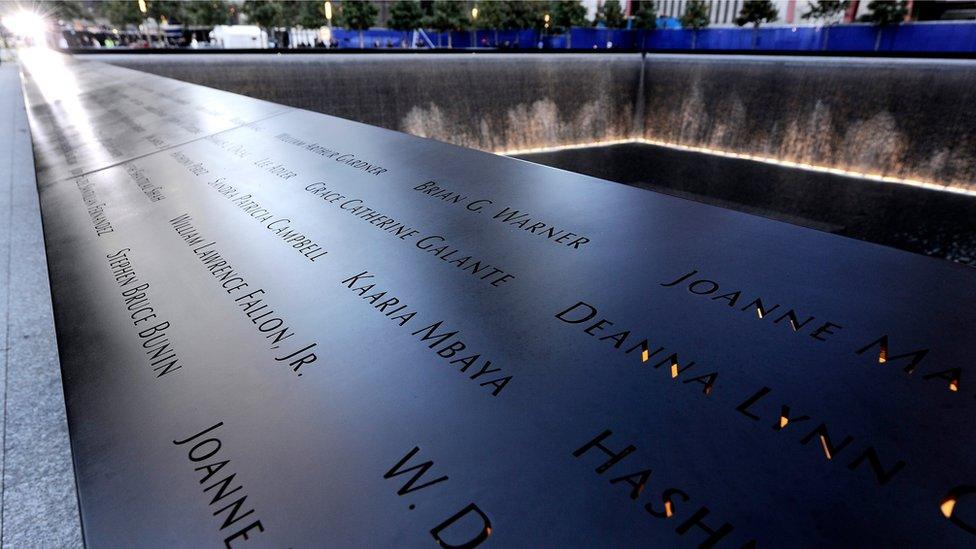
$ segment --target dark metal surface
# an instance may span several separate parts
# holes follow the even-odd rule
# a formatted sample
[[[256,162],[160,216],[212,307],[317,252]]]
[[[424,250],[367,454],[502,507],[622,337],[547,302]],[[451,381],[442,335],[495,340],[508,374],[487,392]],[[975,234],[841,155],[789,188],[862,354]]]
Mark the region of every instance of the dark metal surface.
[[[184,55],[251,54],[279,55],[286,54],[354,55],[361,54],[388,54],[407,55],[428,54],[449,55],[464,52],[470,54],[494,53],[501,51],[508,53],[513,51],[487,47],[471,48],[456,48],[444,49],[350,48],[335,49],[323,48],[229,48],[197,49],[182,48],[162,49],[125,49],[65,48],[58,51],[74,55]],[[976,57],[972,52],[906,51],[876,51],[766,50],[742,50],[662,49],[652,48],[648,49],[614,48],[611,53],[722,55],[733,56],[740,55],[778,57],[846,57],[881,58],[970,59]],[[606,55],[608,50],[567,49],[518,49],[513,53],[538,55],[555,54],[560,55],[573,54]]]
[[[976,266],[976,193],[953,192],[775,165],[767,163],[642,144],[615,145],[561,150],[516,156],[524,160],[766,217],[913,252]]]
[[[782,57],[662,54],[643,56],[625,53],[582,55],[457,54],[451,55],[301,55],[271,56],[262,54],[170,55],[102,55],[91,59],[99,61],[472,148],[520,155],[539,149],[631,139],[714,151],[727,156],[743,155],[843,171],[852,175],[908,179],[929,188],[973,191],[976,180],[976,145],[971,128],[976,127],[976,110],[958,108],[976,102],[976,62],[956,60]]]
[[[502,546],[649,545],[759,545],[894,544],[972,545],[976,511],[973,440],[974,392],[968,377],[976,280],[968,268],[629,187],[320,115],[94,63],[39,56],[25,62],[57,329],[85,538],[92,547],[146,545],[261,547],[431,545],[473,542]],[[175,115],[159,122],[137,104],[95,102],[121,91]],[[528,212],[533,221],[520,227],[495,216],[505,208]],[[454,194],[434,196],[415,189],[429,182]],[[122,150],[110,155],[98,141],[109,133]],[[122,115],[142,122],[143,131],[123,127]],[[66,161],[57,135],[79,154]],[[173,108],[153,90],[189,103]],[[238,121],[202,114],[204,109],[234,114]],[[879,337],[887,336],[886,362],[879,358]],[[145,140],[152,132],[168,137],[162,146]],[[368,216],[361,204],[395,221]],[[206,128],[188,136],[177,125]],[[364,270],[375,276],[343,283]],[[312,194],[325,187],[342,198]],[[663,286],[694,270],[681,284]],[[640,360],[645,338],[650,360]]]

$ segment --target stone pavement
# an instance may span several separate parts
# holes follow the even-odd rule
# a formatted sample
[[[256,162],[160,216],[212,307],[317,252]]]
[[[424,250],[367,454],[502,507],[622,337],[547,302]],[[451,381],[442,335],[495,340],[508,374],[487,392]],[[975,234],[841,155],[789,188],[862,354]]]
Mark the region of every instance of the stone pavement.
[[[30,133],[22,95],[18,66],[5,61],[0,67],[0,425],[3,434],[0,449],[2,501],[0,508],[0,541],[3,547],[82,547],[81,530],[51,306],[50,290],[35,179]]]

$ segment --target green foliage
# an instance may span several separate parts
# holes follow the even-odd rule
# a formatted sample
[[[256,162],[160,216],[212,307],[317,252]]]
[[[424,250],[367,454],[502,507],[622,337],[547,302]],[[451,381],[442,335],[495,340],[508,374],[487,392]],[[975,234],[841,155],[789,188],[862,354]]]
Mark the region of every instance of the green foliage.
[[[863,22],[868,22],[881,27],[897,24],[903,21],[907,11],[906,3],[902,0],[896,1],[884,1],[872,0],[868,5],[869,13],[862,16],[859,20]]]
[[[443,32],[457,30],[463,30],[466,26],[468,21],[464,14],[464,3],[453,0],[434,0],[432,8],[432,15],[427,18],[426,25],[438,31]]]
[[[328,22],[325,16],[324,5],[322,1],[313,0],[313,1],[296,2],[297,6],[294,23],[303,27],[312,29],[326,26]],[[292,22],[286,21],[287,25]]]
[[[507,29],[511,23],[512,15],[509,8],[509,2],[497,1],[484,2],[478,5],[479,13],[479,27],[490,29]]]
[[[281,10],[281,3],[267,0],[245,0],[242,7],[242,11],[247,17],[249,21],[258,26],[265,29],[269,29],[276,25],[279,19]]]
[[[347,28],[363,31],[368,29],[375,25],[377,15],[378,11],[371,1],[364,0],[344,0],[341,4],[341,25]]]
[[[390,16],[386,26],[394,30],[405,31],[409,31],[420,27],[423,19],[423,12],[419,3],[414,0],[399,0],[394,2],[390,9]]]
[[[594,27],[599,26],[603,24],[605,27],[606,21],[604,4],[601,0],[597,0],[597,5],[594,17],[592,23]]]
[[[586,9],[579,0],[556,0],[551,3],[551,24],[554,28],[555,32],[564,32],[572,27],[585,26],[587,22],[586,15]]]
[[[594,21],[594,26],[602,23],[607,28],[622,28],[626,25],[622,7],[619,0],[607,0],[601,4],[598,4],[596,15]]]
[[[803,19],[830,20],[847,9],[849,2],[848,0],[820,0],[810,3],[810,9],[801,16]]]
[[[35,9],[40,13],[54,17],[60,20],[67,21],[84,18],[90,18],[91,14],[82,1],[73,1],[50,0],[46,1],[34,2]]]
[[[606,20],[605,24],[607,28],[621,28],[625,27],[626,23],[623,9],[619,0],[606,0],[604,3],[604,8]]]
[[[642,0],[634,14],[634,28],[649,30],[657,28],[657,14],[655,2],[648,0]]]
[[[187,24],[192,25],[212,26],[229,24],[231,21],[230,4],[225,0],[195,0],[187,3],[184,9]]]
[[[689,0],[685,12],[681,18],[681,25],[685,28],[689,28],[697,30],[708,26],[710,22],[709,15],[709,9],[705,1],[699,0]]]
[[[509,21],[506,28],[513,29],[542,29],[544,26],[543,15],[549,11],[549,6],[547,2],[535,1],[529,1],[511,0],[505,2],[509,15]]]
[[[747,24],[752,24],[757,30],[760,24],[776,21],[778,17],[778,11],[770,0],[746,0],[743,4],[740,12],[735,21],[736,25],[743,26]]]
[[[300,13],[301,5],[304,3],[297,0],[277,0],[278,8],[278,16],[275,22],[275,27],[291,27],[297,25]]]
[[[164,18],[171,24],[181,24],[186,21],[185,10],[188,4],[175,0],[155,0],[147,1],[147,15],[152,18],[161,23]]]
[[[98,5],[101,15],[109,20],[116,27],[123,28],[130,24],[138,26],[146,18],[140,11],[137,3],[129,0],[106,0]]]

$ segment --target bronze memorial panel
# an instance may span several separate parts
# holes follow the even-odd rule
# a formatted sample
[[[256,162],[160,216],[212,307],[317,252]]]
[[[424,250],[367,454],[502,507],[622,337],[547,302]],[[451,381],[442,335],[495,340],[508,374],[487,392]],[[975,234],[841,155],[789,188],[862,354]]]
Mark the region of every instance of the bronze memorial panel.
[[[669,546],[973,545],[976,528],[976,452],[972,449],[976,387],[971,362],[976,278],[969,268],[630,187],[107,65],[48,55],[25,58],[25,86],[32,128],[59,347],[85,540],[92,547],[155,545],[258,547],[353,546],[586,546],[631,544]]]

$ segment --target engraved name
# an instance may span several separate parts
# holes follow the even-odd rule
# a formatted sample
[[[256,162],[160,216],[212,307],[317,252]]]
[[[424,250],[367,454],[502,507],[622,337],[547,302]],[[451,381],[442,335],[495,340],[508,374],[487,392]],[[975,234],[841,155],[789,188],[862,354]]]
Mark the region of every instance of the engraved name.
[[[148,358],[150,367],[156,374],[156,379],[182,368],[175,346],[171,341],[168,331],[171,326],[169,322],[160,318],[150,299],[150,282],[141,282],[128,255],[132,250],[127,247],[116,252],[105,255],[118,287],[122,288],[121,295],[125,308],[134,327],[138,330],[137,334]]]
[[[225,424],[221,421],[183,440],[172,440],[174,445],[187,447],[187,456],[199,478],[198,484],[203,485],[202,491],[209,507],[214,508],[212,515],[222,520],[219,529],[222,535],[226,535],[223,540],[226,548],[232,549],[235,542],[245,541],[257,534],[265,531],[263,524],[257,517],[254,509],[247,505],[248,494],[242,483],[236,479],[238,472],[232,472],[232,460],[221,453],[223,442],[215,433]],[[249,516],[249,522],[238,523]]]
[[[216,241],[207,242],[192,223],[192,218],[186,213],[170,220],[172,227],[184,240],[202,264],[220,284],[220,286],[233,300],[242,313],[270,343],[270,349],[278,350],[282,343],[295,335],[295,331],[265,299],[267,293],[262,287],[243,293],[252,286],[246,279],[219,251],[216,246]],[[298,344],[300,348],[273,359],[278,362],[286,362],[299,377],[303,375],[301,368],[316,361],[318,357],[311,350],[317,346],[316,341],[306,345]]]
[[[76,185],[80,192],[90,218],[93,227],[99,237],[114,232],[114,229],[104,210],[106,203],[100,202],[94,189],[94,184],[89,181],[86,176],[76,179]]]
[[[388,171],[387,169],[357,157],[351,153],[345,153],[331,149],[314,142],[310,143],[295,137],[287,133],[282,133],[274,136],[280,141],[303,149],[323,157],[328,158],[351,168],[362,171],[369,174],[378,176]]]
[[[503,375],[501,367],[493,367],[492,361],[472,351],[459,335],[461,331],[447,327],[442,319],[412,331],[410,335],[417,338],[436,354],[480,386],[488,388],[493,396],[498,396],[513,379],[513,375]],[[375,275],[365,270],[341,281],[342,285],[347,287],[367,301],[378,311],[389,317],[401,327],[413,320],[418,312],[410,310],[401,298],[389,295],[389,291],[376,288]],[[419,322],[413,322],[412,327]]]

